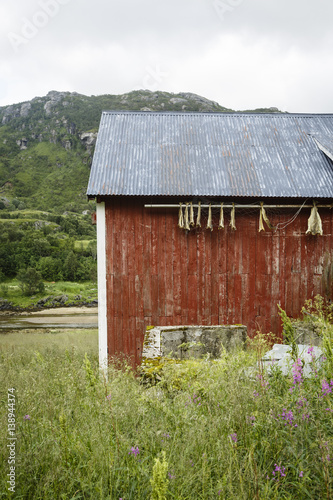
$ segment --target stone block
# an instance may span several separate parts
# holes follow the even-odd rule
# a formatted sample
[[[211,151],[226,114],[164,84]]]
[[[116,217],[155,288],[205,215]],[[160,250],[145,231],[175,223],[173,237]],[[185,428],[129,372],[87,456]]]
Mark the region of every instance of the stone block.
[[[143,353],[143,358],[149,358],[169,356],[176,359],[202,358],[208,355],[213,359],[219,358],[224,348],[228,351],[238,348],[242,348],[246,340],[247,334],[247,330],[246,326],[240,325],[218,325],[214,326],[201,326],[155,327],[146,331]]]

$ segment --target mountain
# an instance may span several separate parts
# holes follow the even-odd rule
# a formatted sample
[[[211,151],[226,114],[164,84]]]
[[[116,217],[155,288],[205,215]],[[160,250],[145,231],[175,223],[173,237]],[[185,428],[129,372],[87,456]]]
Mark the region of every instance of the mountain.
[[[217,103],[192,93],[172,93],[157,91],[140,90],[120,95],[85,96],[78,93],[51,91],[44,97],[37,97],[29,101],[0,108],[0,215],[6,210],[12,211],[26,209],[42,210],[53,213],[74,212],[80,213],[85,210],[92,210],[92,204],[87,202],[85,195],[99,122],[102,110],[182,111],[213,112],[226,112],[231,110],[221,106]],[[259,111],[279,112],[275,107]]]

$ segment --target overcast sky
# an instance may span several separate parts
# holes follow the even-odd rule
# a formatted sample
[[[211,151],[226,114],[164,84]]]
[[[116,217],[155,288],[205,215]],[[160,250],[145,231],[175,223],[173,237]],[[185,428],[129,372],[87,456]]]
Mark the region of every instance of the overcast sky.
[[[21,102],[45,95],[51,90],[74,91],[87,95],[116,94],[142,89],[197,93],[226,107],[238,110],[273,107],[292,112],[333,113],[333,0],[113,0],[2,0],[0,4],[0,106]]]

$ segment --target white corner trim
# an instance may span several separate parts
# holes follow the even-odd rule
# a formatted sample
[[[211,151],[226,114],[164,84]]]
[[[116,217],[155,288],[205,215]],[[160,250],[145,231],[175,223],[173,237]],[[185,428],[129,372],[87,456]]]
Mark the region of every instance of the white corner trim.
[[[107,301],[106,278],[106,229],[105,202],[96,203],[97,240],[97,265],[98,287],[98,335],[99,357],[99,365],[101,369],[106,369],[108,356],[107,345]]]

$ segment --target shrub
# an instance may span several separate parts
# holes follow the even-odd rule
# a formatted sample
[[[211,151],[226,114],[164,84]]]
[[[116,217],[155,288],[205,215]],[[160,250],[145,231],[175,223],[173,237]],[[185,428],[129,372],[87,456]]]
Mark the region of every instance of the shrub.
[[[17,276],[18,282],[19,280],[19,285],[24,295],[32,295],[36,293],[43,293],[44,289],[45,289],[43,281],[42,281],[40,273],[34,268],[29,267],[27,270],[20,270]]]

